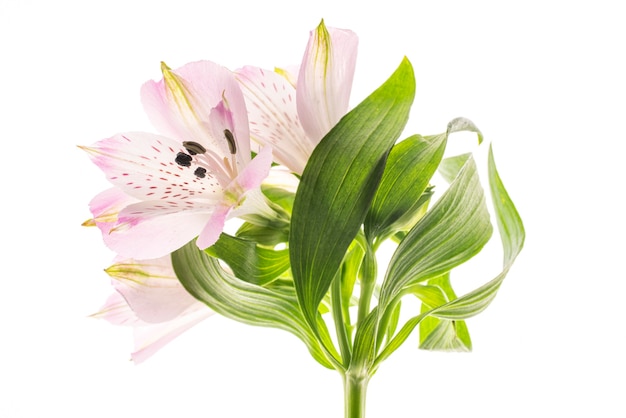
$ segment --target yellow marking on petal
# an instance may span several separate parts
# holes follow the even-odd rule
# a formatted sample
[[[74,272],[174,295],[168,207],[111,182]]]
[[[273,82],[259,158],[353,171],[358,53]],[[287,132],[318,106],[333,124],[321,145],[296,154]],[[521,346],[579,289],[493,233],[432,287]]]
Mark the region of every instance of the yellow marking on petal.
[[[288,71],[284,69],[278,67],[274,67],[274,72],[280,75],[286,79],[295,89],[296,87],[296,81],[292,74]]]
[[[95,219],[92,218],[85,221],[81,224],[81,226],[88,227],[92,227],[97,226]]]
[[[115,264],[104,270],[110,277],[120,280],[129,281],[136,284],[144,286],[148,286],[145,281],[145,279],[155,278],[156,279],[166,279],[177,280],[175,277],[152,274],[143,270],[137,264]],[[159,286],[149,286],[152,287],[161,287]]]
[[[315,55],[315,62],[323,64],[323,73],[324,79],[326,78],[330,60],[331,54],[331,48],[332,48],[330,35],[324,23],[323,18],[316,29],[315,44],[316,42]]]
[[[105,212],[100,215],[93,218],[87,220],[82,223],[81,226],[90,227],[97,226],[98,223],[112,223],[117,221],[119,212],[117,210],[112,212]]]
[[[103,155],[103,153],[97,148],[89,147],[87,146],[77,145],[78,148],[90,154],[95,155]]]
[[[125,231],[129,229],[130,229],[130,223],[128,222],[124,222],[126,223],[122,223],[114,227],[109,230],[109,235],[115,232]]]
[[[172,96],[182,114],[184,115],[188,109],[196,120],[201,121],[195,111],[189,98],[190,94],[180,78],[163,62],[161,62],[161,69],[164,79],[166,89]]]

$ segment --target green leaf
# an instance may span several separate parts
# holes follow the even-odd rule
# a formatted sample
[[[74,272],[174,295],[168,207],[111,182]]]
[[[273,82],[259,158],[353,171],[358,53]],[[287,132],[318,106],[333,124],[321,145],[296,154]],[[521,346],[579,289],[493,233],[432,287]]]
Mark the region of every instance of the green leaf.
[[[468,329],[465,321],[441,319],[430,316],[424,319],[420,324],[420,348],[429,350],[448,351],[471,351],[472,347]],[[423,303],[422,308],[422,312],[426,312],[457,298],[449,279],[449,273],[439,277],[428,281],[429,285],[438,287],[445,296],[445,302],[434,305]]]
[[[408,320],[402,328],[378,356],[374,364],[374,369],[406,340],[412,331],[425,317],[432,316],[442,319],[458,320],[470,318],[480,313],[491,303],[503,281],[523,247],[525,239],[525,231],[521,218],[507,192],[502,182],[496,167],[491,146],[490,145],[488,163],[489,181],[490,189],[503,250],[503,269],[493,280],[465,295],[439,307],[421,314]]]
[[[327,331],[319,325],[315,333],[302,315],[293,287],[284,282],[270,289],[243,281],[228,273],[220,266],[219,261],[198,248],[193,241],[172,253],[172,261],[177,277],[189,293],[218,313],[229,318],[252,325],[272,327],[288,331],[295,335],[305,343],[313,357],[324,366],[330,368],[334,366],[316,336],[321,335],[325,340],[330,341]]]
[[[396,71],[384,84],[344,117],[322,140],[315,149],[303,173],[294,204],[290,234],[290,259],[298,298],[305,316],[311,325],[315,325],[318,305],[328,290],[350,244],[360,229],[382,175],[386,156],[405,125],[414,96],[415,84],[412,66],[405,57]]]
[[[289,235],[289,228],[272,228],[274,227],[256,225],[245,221],[236,233],[236,236],[243,239],[256,242],[260,245],[270,248],[274,247],[278,244],[287,242]]]
[[[278,277],[289,268],[289,254],[287,249],[279,250],[275,250],[258,247],[255,242],[244,239],[231,236],[223,233],[215,244],[207,250],[209,254],[225,261],[233,271],[236,277],[247,282],[263,286],[271,282]]]
[[[412,216],[425,203],[421,199],[428,185],[431,178],[438,166],[445,150],[447,134],[425,137],[416,135],[408,138],[395,145],[391,150],[381,182],[365,221],[365,231],[369,241],[373,242],[374,238],[387,236],[403,228],[406,224],[410,224]]]
[[[440,276],[466,261],[478,253],[490,238],[492,231],[483,191],[479,181],[474,161],[470,157],[455,180],[429,212],[415,225],[399,245],[392,258],[381,288],[380,304],[383,311],[387,304],[403,292],[404,288],[428,279]]]
[[[294,199],[295,199],[295,194],[287,190],[280,187],[263,185],[262,190],[263,194],[272,202],[282,208],[285,212],[290,214],[292,212]]]
[[[442,176],[448,183],[452,183],[469,158],[473,155],[470,153],[463,154],[447,158],[442,161],[440,166],[438,170]]]
[[[466,325],[464,321],[442,320],[432,324],[434,326],[426,332],[424,338],[420,338],[420,349],[436,351],[446,351],[467,352],[471,351],[471,342],[469,342],[469,336]],[[424,326],[429,320],[433,320],[432,317],[428,317],[420,323],[420,327]],[[420,328],[420,336],[422,333],[422,328]]]

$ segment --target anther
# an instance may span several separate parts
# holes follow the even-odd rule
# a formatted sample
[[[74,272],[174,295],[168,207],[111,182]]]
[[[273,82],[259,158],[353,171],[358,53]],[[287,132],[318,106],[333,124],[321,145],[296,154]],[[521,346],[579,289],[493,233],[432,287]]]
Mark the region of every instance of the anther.
[[[205,178],[207,170],[206,169],[202,167],[198,167],[194,172],[194,175],[199,178]]]
[[[235,139],[232,133],[229,129],[224,129],[224,135],[228,143],[230,152],[232,154],[236,154],[237,149],[236,148],[236,144]]]
[[[204,154],[207,150],[200,144],[196,142],[192,141],[184,141],[183,143],[183,147],[187,150],[190,155]]]
[[[192,158],[191,156],[187,154],[182,152],[178,152],[176,156],[175,161],[178,165],[185,167],[190,167],[191,165]]]

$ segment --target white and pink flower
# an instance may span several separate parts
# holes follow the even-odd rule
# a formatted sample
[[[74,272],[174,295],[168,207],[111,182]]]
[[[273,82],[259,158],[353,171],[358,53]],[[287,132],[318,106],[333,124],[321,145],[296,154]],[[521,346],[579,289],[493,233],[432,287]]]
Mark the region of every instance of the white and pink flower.
[[[251,66],[247,66],[236,71],[236,78],[241,84],[247,105],[252,139],[264,146],[272,146],[274,150],[274,160],[290,169],[294,173],[301,174],[314,148],[328,132],[348,111],[349,101],[356,61],[358,38],[354,32],[342,29],[328,28],[322,22],[311,34],[305,53],[297,74],[284,70],[271,71]]]
[[[114,324],[133,327],[135,349],[130,358],[137,364],[145,360],[182,333],[213,314],[214,312],[203,303],[192,297],[184,288],[177,278],[172,266],[170,256],[157,259],[140,261],[132,260],[120,260],[105,270],[112,278],[112,283],[115,290],[98,313],[92,316],[105,319]]]
[[[140,132],[121,133],[84,148],[116,188],[97,195],[90,204],[95,223],[102,231],[105,243],[120,256],[138,259],[156,258],[170,253],[196,237],[198,246],[204,250],[216,241],[232,211],[244,204],[248,193],[258,189],[268,173],[272,162],[271,147],[264,147],[255,158],[251,158],[249,127],[244,97],[238,83],[230,70],[209,61],[201,61],[188,64],[174,71],[162,63],[163,79],[157,82],[149,80],[141,89],[142,101],[151,121],[163,135]]]

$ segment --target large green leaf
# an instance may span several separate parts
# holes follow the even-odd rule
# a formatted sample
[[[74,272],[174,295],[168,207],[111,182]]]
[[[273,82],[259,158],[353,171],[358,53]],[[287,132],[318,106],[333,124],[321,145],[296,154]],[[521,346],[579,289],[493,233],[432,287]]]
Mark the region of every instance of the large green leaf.
[[[314,327],[319,303],[326,294],[350,244],[360,229],[383,172],[386,156],[405,125],[414,96],[415,84],[412,66],[406,57],[395,72],[384,84],[344,117],[322,140],[315,149],[303,173],[294,204],[290,234],[290,260],[298,298],[306,318]]]
[[[279,250],[274,250],[257,246],[256,242],[231,236],[223,233],[215,244],[207,250],[209,254],[221,259],[226,262],[233,271],[236,277],[247,282],[263,286],[274,280],[289,268],[289,255],[287,249]]]
[[[446,134],[424,137],[416,135],[408,138],[395,145],[389,155],[384,173],[368,214],[365,220],[365,231],[371,243],[377,237],[383,237],[402,228],[403,224],[410,222],[411,214],[415,212],[422,196],[443,155],[446,143]]]
[[[239,279],[224,270],[217,259],[198,249],[194,241],[172,253],[172,263],[177,276],[187,291],[215,311],[229,318],[252,325],[273,327],[289,331],[302,340],[307,346],[313,357],[325,367],[333,368],[332,357],[322,348],[318,338],[332,346],[327,332],[323,326],[318,326],[314,333],[303,316],[298,304],[294,289],[286,282],[268,289]]]
[[[400,230],[407,230],[414,225],[423,214],[421,208],[425,207],[431,193],[425,193],[432,177],[441,161],[450,135],[455,132],[468,131],[477,133],[479,145],[483,138],[478,128],[469,119],[458,117],[449,122],[444,133],[424,137],[417,135],[412,136],[395,145],[390,153],[381,182],[365,221],[365,231],[371,243],[376,238],[384,238]]]
[[[412,331],[425,317],[432,316],[442,319],[455,320],[463,320],[479,314],[491,303],[503,281],[523,247],[525,239],[525,231],[521,218],[507,192],[497,171],[491,146],[489,152],[488,165],[490,190],[503,249],[503,268],[500,274],[484,285],[448,303],[421,314],[408,320],[402,328],[378,356],[374,364],[374,369],[406,340]]]
[[[470,157],[455,180],[429,212],[413,227],[399,245],[392,258],[381,288],[380,304],[382,312],[392,300],[402,293],[405,288],[421,281],[440,276],[469,259],[479,252],[489,239],[492,231],[483,191],[480,185],[474,161]]]

